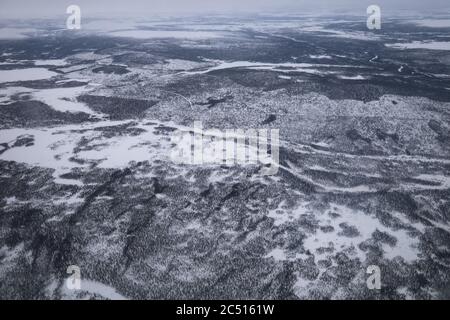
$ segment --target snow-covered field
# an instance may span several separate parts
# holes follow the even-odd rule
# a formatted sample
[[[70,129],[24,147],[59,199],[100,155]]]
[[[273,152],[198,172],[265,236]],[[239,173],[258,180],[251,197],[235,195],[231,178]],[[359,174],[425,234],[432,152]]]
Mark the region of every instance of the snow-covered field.
[[[253,17],[223,17],[190,19],[91,20],[75,36],[57,28],[39,29],[32,25],[0,29],[0,149],[0,298],[17,299],[367,299],[421,299],[448,298],[450,237],[450,108],[448,35],[442,30],[448,26],[443,19],[386,19],[387,31],[402,27],[392,33],[362,31],[359,19],[285,15]],[[241,129],[233,138],[247,155],[256,154],[254,146],[241,146],[248,139],[238,133],[260,129],[280,131],[278,172],[272,176],[261,174],[270,161],[256,163],[222,162],[216,151],[224,147],[216,140],[228,129]],[[195,121],[202,121],[207,138],[202,144],[204,163],[189,162]],[[366,287],[366,269],[376,264],[382,271],[382,291],[373,292]],[[66,288],[67,266],[79,265],[82,277],[81,290],[75,291]],[[187,153],[173,158],[180,145]],[[172,139],[182,132],[182,140]]]
[[[48,79],[58,74],[48,70],[44,68],[25,68],[27,69],[4,70],[0,70],[0,83],[10,82],[23,81],[30,81],[37,80]]]

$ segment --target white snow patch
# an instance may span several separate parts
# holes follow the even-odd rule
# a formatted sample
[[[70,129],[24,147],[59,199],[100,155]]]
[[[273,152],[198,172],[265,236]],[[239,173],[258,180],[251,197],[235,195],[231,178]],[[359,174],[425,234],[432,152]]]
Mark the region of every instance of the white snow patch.
[[[58,111],[75,113],[82,112],[89,114],[95,115],[99,115],[99,114],[90,109],[88,106],[83,103],[76,101],[76,97],[88,91],[85,85],[81,87],[57,88],[39,90],[33,93],[34,98],[45,103],[54,109]]]
[[[315,59],[331,59],[333,58],[329,55],[309,55],[310,58]]]
[[[198,74],[206,74],[215,71],[221,70],[241,68],[253,70],[265,70],[278,72],[283,73],[299,72],[303,73],[316,74],[332,74],[337,72],[319,70],[314,68],[347,68],[353,66],[343,65],[315,64],[305,63],[268,63],[245,61],[237,61],[229,62],[218,60],[208,60],[208,62],[212,62],[216,64],[216,65],[204,70],[198,70],[183,72],[183,74],[187,74],[191,75]]]
[[[314,25],[316,26],[303,27],[299,30],[302,32],[311,32],[316,33],[319,35],[331,37],[344,38],[356,40],[373,41],[380,40],[380,36],[372,33],[359,31],[354,31],[350,32],[344,31],[339,30],[327,29],[322,26]]]
[[[320,142],[315,142],[314,145],[321,147],[328,148],[330,147],[329,144],[323,141],[318,141]]]
[[[106,168],[124,168],[132,161],[154,161],[158,159],[168,160],[172,146],[169,138],[154,134],[157,124],[144,124],[131,121],[101,121],[94,123],[87,123],[79,125],[70,125],[48,128],[20,128],[0,130],[0,143],[12,143],[20,136],[26,135],[34,137],[34,144],[28,147],[24,146],[11,148],[0,155],[0,159],[25,163],[30,165],[54,169],[53,177],[58,184],[82,184],[79,181],[59,178],[62,174],[70,172],[74,168],[84,168],[95,162],[97,167]],[[108,128],[129,124],[134,128],[144,130],[139,136],[130,135],[104,136],[101,130],[94,130],[101,127]],[[89,148],[82,149],[75,153],[75,149],[83,139],[90,141]],[[72,160],[73,158],[84,162],[80,164]]]
[[[201,63],[193,61],[188,60],[176,59],[167,59],[165,64],[163,66],[164,69],[169,70],[179,70],[177,71],[184,70],[182,71],[198,68],[204,66],[204,63]]]
[[[8,104],[12,102],[11,97],[15,95],[24,95],[29,94],[34,90],[22,87],[7,87],[5,88],[0,88],[0,104]]]
[[[2,266],[3,270],[1,268],[0,270],[0,274],[4,271],[4,267],[17,258],[19,254],[23,251],[24,247],[24,243],[22,242],[13,247],[9,247],[5,245],[4,246],[0,248],[0,256],[3,256],[2,262]]]
[[[87,280],[82,280],[81,287],[82,289],[91,293],[95,293],[112,300],[128,300],[124,296],[118,293],[116,289],[110,286],[101,283],[97,281]]]
[[[82,62],[96,60],[96,61],[110,58],[110,56],[108,55],[98,54],[93,51],[87,51],[83,52],[77,53],[68,57],[67,56],[67,60],[73,60]],[[73,66],[69,68],[83,68],[90,65],[87,65],[83,64],[84,65]]]
[[[47,65],[56,66],[62,66],[67,65],[67,63],[65,59],[49,59],[47,60],[35,60],[34,63],[37,66],[43,66]]]
[[[123,37],[140,39],[163,38],[171,38],[186,39],[197,40],[215,38],[222,37],[219,33],[214,32],[198,31],[177,31],[155,30],[128,30],[124,31],[119,31],[111,32],[110,35],[118,37]]]
[[[384,45],[391,48],[404,49],[418,49],[439,50],[446,50],[446,51],[450,50],[450,41],[445,41],[441,42],[437,41],[412,41],[414,42],[406,43],[400,43],[386,44]]]
[[[361,75],[357,75],[355,76],[338,76],[338,78],[346,80],[365,80],[366,78]]]
[[[0,103],[4,104],[12,102],[10,98],[12,95],[21,94],[29,94],[33,100],[41,101],[54,109],[58,111],[75,113],[82,112],[96,116],[101,116],[100,114],[95,112],[83,103],[77,101],[76,98],[80,95],[91,90],[86,85],[79,87],[60,88],[42,89],[38,90],[21,87],[9,87],[5,89],[0,89]]]
[[[334,205],[332,211],[337,213],[340,217],[332,218],[327,215],[315,216],[321,219],[320,224],[330,225],[335,229],[330,232],[325,232],[319,229],[313,234],[304,240],[304,247],[314,253],[317,261],[326,257],[328,253],[324,252],[317,252],[318,249],[332,247],[336,251],[341,251],[347,249],[351,249],[354,255],[359,258],[361,262],[365,262],[365,252],[361,250],[358,246],[361,242],[371,238],[373,233],[377,230],[388,233],[397,239],[397,243],[392,247],[386,244],[382,246],[385,258],[392,260],[397,257],[403,258],[407,263],[411,263],[417,260],[419,251],[417,247],[419,242],[417,238],[411,237],[406,230],[401,229],[395,230],[386,227],[375,217],[368,215],[361,211],[338,205]],[[357,229],[359,234],[353,237],[350,237],[339,234],[342,230],[340,223],[347,223],[348,226],[352,226]]]
[[[388,234],[395,237],[397,241],[395,245],[391,246],[387,244],[382,245],[385,258],[391,260],[397,257],[403,258],[407,263],[411,263],[418,259],[419,250],[418,249],[419,240],[409,235],[407,231],[403,229],[394,230],[384,226],[376,217],[366,214],[362,211],[356,210],[340,205],[333,205],[331,210],[324,212],[317,212],[308,207],[308,203],[302,203],[295,209],[283,209],[283,202],[274,210],[269,211],[267,216],[274,219],[274,225],[278,226],[288,223],[293,223],[301,217],[313,214],[320,227],[326,227],[331,226],[334,230],[318,229],[313,233],[307,233],[307,237],[304,240],[304,249],[309,251],[315,255],[315,261],[326,259],[330,254],[333,255],[341,251],[346,250],[349,254],[359,258],[362,263],[366,258],[366,253],[359,248],[359,244],[371,238],[373,233],[377,230]],[[359,233],[352,236],[341,234],[342,230],[341,223],[345,223],[350,227],[355,227]],[[286,256],[284,250],[275,250],[270,253],[275,259],[282,260],[296,257]],[[333,248],[333,253],[320,251],[321,248]],[[336,218],[329,215],[330,212],[339,214]],[[418,228],[419,231],[423,229]]]
[[[62,293],[62,298],[71,300],[76,298],[76,293],[87,292],[91,294],[96,294],[108,299],[113,300],[128,300],[126,297],[118,293],[116,289],[110,286],[97,281],[81,279],[81,290],[69,290],[66,285],[66,282],[64,282],[61,289]]]
[[[89,82],[89,79],[77,78],[72,78],[68,79],[64,79],[56,81],[57,84],[65,83],[74,81],[75,82]]]
[[[59,74],[48,70],[44,68],[27,68],[25,69],[1,70],[0,71],[0,83],[20,81],[26,81],[39,80],[48,79]]]
[[[421,20],[414,20],[408,21],[405,23],[415,24],[419,26],[434,28],[450,28],[450,19],[423,19]]]
[[[297,208],[294,210],[289,210],[284,208],[284,202],[281,202],[278,207],[274,210],[270,210],[268,214],[267,213],[267,217],[275,219],[274,220],[274,226],[279,226],[289,222],[293,222],[301,216],[305,214],[311,213],[311,211],[308,207],[307,204],[302,204]]]
[[[407,188],[413,188],[416,190],[441,190],[450,189],[450,176],[439,175],[429,174],[421,174],[413,178],[427,181],[438,184],[438,185],[434,186],[423,184],[409,184]]]
[[[18,201],[16,197],[14,196],[12,197],[5,198],[6,204],[9,205],[10,205]]]

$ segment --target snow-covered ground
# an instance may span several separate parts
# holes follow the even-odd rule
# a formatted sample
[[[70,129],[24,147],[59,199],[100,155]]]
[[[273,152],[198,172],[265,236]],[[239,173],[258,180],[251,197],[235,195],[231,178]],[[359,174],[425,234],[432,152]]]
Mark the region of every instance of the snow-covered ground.
[[[402,49],[418,49],[439,50],[446,50],[446,51],[450,50],[450,42],[448,41],[412,41],[414,42],[406,43],[402,43],[386,44],[387,47]]]
[[[24,69],[0,70],[0,83],[20,81],[29,81],[36,80],[49,79],[54,76],[59,75],[56,73],[48,70],[44,68],[26,68]]]

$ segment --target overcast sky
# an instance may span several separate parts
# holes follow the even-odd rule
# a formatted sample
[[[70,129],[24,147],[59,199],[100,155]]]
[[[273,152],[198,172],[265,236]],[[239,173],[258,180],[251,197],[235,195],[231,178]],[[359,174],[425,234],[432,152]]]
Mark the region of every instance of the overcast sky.
[[[316,11],[333,13],[337,11],[351,13],[365,11],[368,5],[373,4],[379,5],[385,13],[396,11],[417,11],[422,12],[432,10],[450,9],[450,0],[0,0],[0,17],[15,17],[33,18],[49,17],[59,14],[65,14],[65,10],[69,4],[76,4],[80,6],[84,17],[98,15],[114,15],[138,13],[140,15],[169,14],[198,13],[246,13],[251,12],[255,13],[281,11],[297,13]]]

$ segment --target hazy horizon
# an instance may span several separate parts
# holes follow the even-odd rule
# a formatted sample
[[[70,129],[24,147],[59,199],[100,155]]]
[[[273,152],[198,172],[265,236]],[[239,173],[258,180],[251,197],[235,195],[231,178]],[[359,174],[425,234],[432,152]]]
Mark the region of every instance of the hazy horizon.
[[[297,14],[306,13],[353,13],[364,12],[367,7],[372,4],[379,5],[382,9],[383,13],[387,15],[402,12],[419,12],[423,13],[435,11],[450,10],[450,3],[446,0],[431,0],[426,2],[401,0],[392,1],[384,0],[380,1],[366,0],[342,0],[337,3],[329,0],[233,0],[223,1],[201,0],[130,0],[126,1],[120,0],[99,0],[94,3],[87,0],[43,0],[32,2],[21,0],[0,0],[0,18],[44,18],[66,14],[65,9],[72,4],[80,6],[84,17],[95,16],[126,16],[133,15],[140,16],[164,14],[195,14],[246,13],[265,13],[288,12]]]

